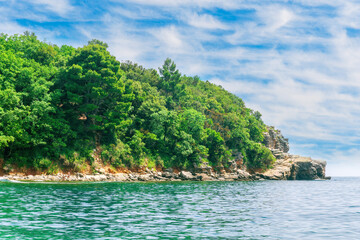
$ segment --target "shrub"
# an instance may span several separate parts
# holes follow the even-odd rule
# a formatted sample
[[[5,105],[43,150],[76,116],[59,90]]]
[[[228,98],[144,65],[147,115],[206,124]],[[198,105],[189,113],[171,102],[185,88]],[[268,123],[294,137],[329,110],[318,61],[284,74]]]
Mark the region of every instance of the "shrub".
[[[259,169],[259,168],[264,170],[270,168],[275,161],[275,157],[274,157],[269,149],[259,143],[251,142],[249,142],[249,146],[246,152],[246,164],[249,169]]]
[[[115,168],[128,166],[132,166],[134,161],[132,156],[131,155],[131,150],[129,146],[118,139],[115,144],[106,145],[102,146],[103,152],[102,150],[101,157],[102,159],[105,164],[109,164],[115,167]]]
[[[86,161],[87,159],[86,157],[82,156],[77,152],[74,152],[67,155],[63,156],[60,157],[63,159],[63,164],[64,166],[72,168],[75,172],[80,172],[85,171],[88,165]]]
[[[42,158],[40,159],[36,159],[34,162],[34,166],[37,171],[44,172],[48,174],[55,174],[59,172],[59,165],[55,162],[52,161],[47,158]]]

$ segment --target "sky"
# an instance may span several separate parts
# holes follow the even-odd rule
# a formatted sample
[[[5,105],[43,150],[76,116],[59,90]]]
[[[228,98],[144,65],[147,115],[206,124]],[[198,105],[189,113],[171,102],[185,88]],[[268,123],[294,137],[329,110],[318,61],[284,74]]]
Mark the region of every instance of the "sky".
[[[356,0],[300,0],[296,1],[238,0],[217,1],[213,0],[106,0],[99,1],[45,0],[0,0],[0,32],[12,35],[27,31],[34,32],[40,39],[60,46],[64,44],[79,47],[86,45],[88,41],[95,38],[108,43],[110,52],[120,61],[130,60],[148,68],[158,69],[168,56],[173,60],[182,74],[189,76],[199,75],[201,79],[220,85],[243,99],[248,107],[261,112],[264,122],[281,130],[282,134],[290,140],[290,153],[328,161],[327,176],[360,176],[360,2]]]

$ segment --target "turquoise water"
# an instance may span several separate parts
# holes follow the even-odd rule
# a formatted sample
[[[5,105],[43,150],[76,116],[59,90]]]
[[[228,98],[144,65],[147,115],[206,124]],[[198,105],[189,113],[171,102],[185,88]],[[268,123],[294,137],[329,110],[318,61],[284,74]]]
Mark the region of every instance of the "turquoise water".
[[[246,182],[187,182],[165,183],[84,183],[76,184],[14,183],[0,182],[0,239],[169,239],[360,239],[360,178],[335,178],[330,181],[268,181]]]

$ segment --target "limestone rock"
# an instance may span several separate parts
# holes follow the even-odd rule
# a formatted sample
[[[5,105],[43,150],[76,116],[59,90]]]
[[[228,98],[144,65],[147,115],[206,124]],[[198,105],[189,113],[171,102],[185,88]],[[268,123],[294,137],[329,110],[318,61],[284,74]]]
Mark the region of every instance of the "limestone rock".
[[[275,162],[273,168],[268,170],[261,175],[262,178],[273,180],[306,180],[325,179],[325,173],[326,161],[313,160],[313,159],[307,157],[303,157],[294,155],[289,155],[287,159],[280,159]]]
[[[206,162],[204,162],[199,165],[201,166],[196,166],[195,164],[194,169],[195,173],[201,173],[212,174],[212,167],[208,165],[208,163]]]
[[[243,171],[245,170],[238,169],[236,172],[239,180],[247,180],[251,179],[251,174],[247,173],[249,172]]]
[[[144,175],[139,175],[138,178],[139,181],[148,181],[153,180],[153,178],[151,174],[142,174]]]
[[[201,181],[214,181],[215,179],[211,176],[205,173],[197,173],[196,176],[197,179]]]
[[[168,179],[173,178],[175,177],[175,174],[171,172],[172,173],[168,172],[162,172],[162,177],[166,178],[170,178]]]
[[[292,158],[293,162],[293,165],[291,174],[290,179],[295,180],[308,180],[321,179],[325,179],[325,173],[326,161],[312,160],[311,158],[296,156]]]
[[[197,178],[190,172],[188,171],[181,171],[179,176],[180,176],[181,179],[186,180],[193,180]]]
[[[106,172],[107,171],[103,168],[102,168],[95,169],[96,172],[100,174],[105,174]]]
[[[287,153],[289,150],[289,146],[288,139],[283,137],[280,130],[277,130],[273,127],[267,127],[267,129],[268,131],[264,133],[264,139],[263,144],[264,142],[265,146],[271,149],[276,149],[282,152]]]

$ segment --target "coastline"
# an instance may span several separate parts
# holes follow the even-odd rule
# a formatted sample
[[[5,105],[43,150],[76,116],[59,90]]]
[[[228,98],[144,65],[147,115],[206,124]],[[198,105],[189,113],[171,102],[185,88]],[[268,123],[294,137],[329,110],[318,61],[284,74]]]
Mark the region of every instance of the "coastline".
[[[235,174],[213,175],[213,176],[205,174],[193,174],[188,171],[182,171],[179,173],[159,172],[149,173],[119,173],[113,174],[109,173],[103,174],[84,174],[80,173],[74,174],[41,175],[25,175],[19,174],[5,175],[0,178],[11,181],[38,182],[162,182],[185,181],[240,181],[261,180],[259,179],[245,178],[241,178],[241,176]]]
[[[141,172],[115,173],[107,173],[102,170],[94,174],[86,174],[82,173],[66,174],[61,173],[54,175],[47,175],[43,174],[35,175],[27,175],[23,173],[14,173],[2,176],[0,179],[12,181],[50,182],[155,182],[178,181],[244,181],[267,180],[327,180],[331,178],[325,175],[326,161],[321,161],[295,155],[286,154],[283,158],[277,160],[272,168],[264,172],[260,172],[250,173],[234,163],[231,168],[223,169],[217,172],[209,166],[205,166],[189,171],[177,171],[170,168],[163,171],[158,171],[146,169]]]

